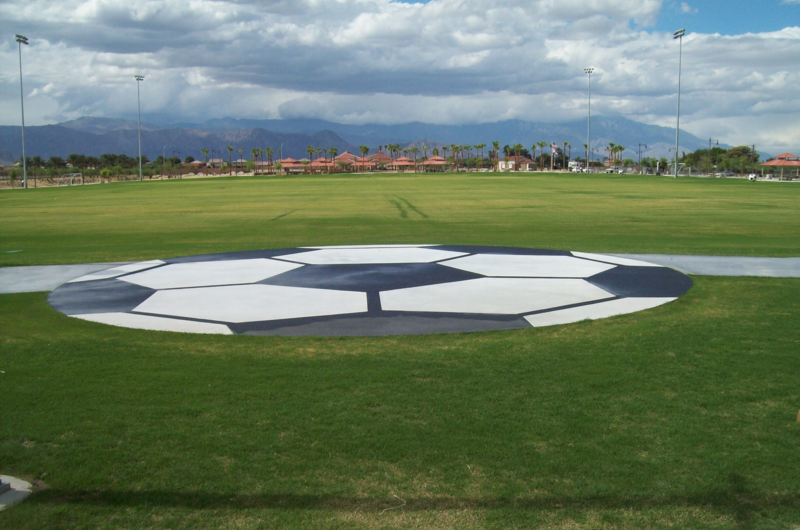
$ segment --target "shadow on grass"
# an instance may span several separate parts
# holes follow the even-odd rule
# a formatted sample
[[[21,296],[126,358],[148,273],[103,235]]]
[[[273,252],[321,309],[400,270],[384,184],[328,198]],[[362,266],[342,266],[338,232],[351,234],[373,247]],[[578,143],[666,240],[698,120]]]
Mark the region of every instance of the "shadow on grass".
[[[578,497],[521,498],[485,497],[404,497],[403,511],[450,510],[536,510],[540,511],[606,509],[623,509],[640,510],[664,508],[704,508],[730,513],[742,529],[753,526],[753,515],[769,509],[780,508],[800,509],[800,493],[774,495],[748,492],[742,476],[732,474],[728,489],[688,495],[644,496],[623,496],[603,495]],[[92,506],[120,507],[155,506],[201,510],[206,509],[259,509],[352,511],[377,512],[397,505],[397,499],[390,495],[385,498],[284,494],[236,494],[193,492],[101,490],[96,491],[48,489],[32,496],[28,502],[45,505],[62,504],[84,504]]]

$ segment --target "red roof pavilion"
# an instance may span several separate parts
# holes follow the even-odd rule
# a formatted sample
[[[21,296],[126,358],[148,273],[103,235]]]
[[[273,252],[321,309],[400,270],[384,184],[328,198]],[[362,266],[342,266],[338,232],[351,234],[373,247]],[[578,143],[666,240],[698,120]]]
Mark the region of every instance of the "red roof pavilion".
[[[763,166],[767,166],[800,167],[800,158],[796,155],[789,153],[785,153],[775,157],[771,160],[761,164]]]

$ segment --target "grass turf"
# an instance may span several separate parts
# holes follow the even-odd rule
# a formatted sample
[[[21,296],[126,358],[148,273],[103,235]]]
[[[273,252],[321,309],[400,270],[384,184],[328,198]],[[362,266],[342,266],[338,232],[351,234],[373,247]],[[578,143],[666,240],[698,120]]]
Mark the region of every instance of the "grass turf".
[[[0,396],[0,470],[35,482],[40,489],[22,505],[0,514],[0,526],[12,528],[788,528],[800,526],[800,464],[798,450],[800,279],[695,278],[695,287],[677,302],[645,312],[592,322],[524,331],[380,338],[304,338],[205,336],[127,330],[68,318],[49,309],[43,293],[0,296]],[[2,242],[6,265],[141,259],[208,252],[312,244],[415,242],[501,244],[596,251],[777,255],[799,255],[797,187],[733,181],[584,176],[451,175],[183,181],[0,193],[6,229]]]
[[[26,502],[0,516],[6,528],[684,528],[792,528],[800,523],[799,407],[800,280],[698,278],[691,292],[676,302],[647,312],[569,326],[493,333],[374,338],[292,338],[188,335],[130,330],[70,319],[50,310],[42,293],[3,296],[2,414],[0,444],[4,472],[40,480],[42,489]]]
[[[0,203],[6,228],[0,243],[0,266],[140,260],[216,252],[311,245],[410,243],[489,244],[604,252],[659,253],[761,256],[800,256],[800,187],[791,184],[719,179],[678,179],[644,176],[524,174],[481,174],[223,178],[17,190],[0,193]]]

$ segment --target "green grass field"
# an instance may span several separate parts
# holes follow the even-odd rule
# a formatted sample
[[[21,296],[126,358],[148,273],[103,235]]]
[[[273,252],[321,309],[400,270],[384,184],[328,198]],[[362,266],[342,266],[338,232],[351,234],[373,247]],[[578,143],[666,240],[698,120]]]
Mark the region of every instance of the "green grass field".
[[[214,252],[310,245],[405,243],[490,244],[605,252],[660,253],[771,256],[800,256],[800,187],[786,183],[751,183],[740,180],[679,179],[629,176],[502,174],[454,174],[442,176],[412,175],[202,179],[8,191],[0,193],[4,225],[0,265],[28,265],[135,260]]]
[[[29,479],[39,490],[22,504],[0,514],[2,528],[532,528],[581,529],[702,528],[795,529],[800,527],[800,327],[800,279],[694,277],[695,287],[678,301],[649,311],[578,324],[508,332],[372,338],[295,338],[174,334],[116,328],[65,317],[49,308],[45,293],[0,295],[0,472]],[[417,242],[510,245],[594,251],[800,256],[800,186],[736,181],[584,176],[448,175],[195,180],[4,192],[0,196],[5,229],[2,238],[3,264],[40,264],[139,259],[295,245]]]

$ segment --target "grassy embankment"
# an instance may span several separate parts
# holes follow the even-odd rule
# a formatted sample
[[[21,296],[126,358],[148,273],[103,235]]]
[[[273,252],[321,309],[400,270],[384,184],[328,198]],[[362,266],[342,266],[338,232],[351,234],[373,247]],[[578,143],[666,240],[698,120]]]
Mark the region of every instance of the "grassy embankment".
[[[0,526],[12,528],[789,528],[800,526],[800,425],[795,421],[800,404],[800,279],[696,278],[694,288],[678,301],[653,310],[599,321],[524,331],[402,337],[333,339],[190,335],[129,330],[70,319],[49,309],[43,293],[0,296],[0,371],[0,471],[35,481],[41,489],[22,505],[0,514]],[[555,177],[479,177],[471,176],[271,180],[235,179],[212,182],[134,184],[0,196],[5,220],[15,219],[2,242],[27,249],[3,259],[41,263],[137,259],[204,252],[318,243],[429,242],[520,245],[600,251],[797,255],[798,197],[794,187],[713,181],[660,181]]]

